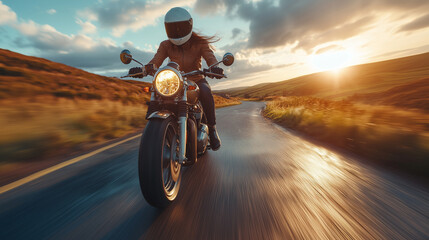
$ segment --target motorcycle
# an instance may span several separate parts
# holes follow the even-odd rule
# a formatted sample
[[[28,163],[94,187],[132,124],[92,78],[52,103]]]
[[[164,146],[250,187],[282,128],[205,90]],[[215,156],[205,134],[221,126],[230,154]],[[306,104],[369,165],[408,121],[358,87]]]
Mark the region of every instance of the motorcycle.
[[[220,61],[212,65],[207,69],[193,71],[186,73],[179,70],[180,66],[174,62],[169,63],[155,72],[152,86],[149,91],[151,92],[150,104],[156,108],[148,117],[148,122],[142,135],[139,150],[138,163],[139,181],[142,194],[148,203],[153,206],[161,209],[167,207],[176,199],[181,185],[182,167],[193,165],[210,148],[209,141],[209,131],[206,118],[199,97],[199,89],[196,83],[187,79],[187,77],[200,74],[212,78],[226,78],[226,75],[210,72],[212,68],[222,63],[226,66],[232,65],[235,57],[230,53],[226,53]],[[133,58],[129,50],[124,49],[119,56],[123,64],[128,64],[133,60],[149,71],[153,66],[144,65]],[[143,73],[127,74],[121,78],[134,77]]]

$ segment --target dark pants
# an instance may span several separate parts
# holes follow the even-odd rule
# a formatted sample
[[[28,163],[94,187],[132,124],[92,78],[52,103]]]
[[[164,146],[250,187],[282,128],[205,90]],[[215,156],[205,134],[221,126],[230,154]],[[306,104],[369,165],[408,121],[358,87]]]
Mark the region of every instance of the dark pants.
[[[215,109],[215,105],[213,96],[211,90],[211,88],[206,79],[201,79],[200,81],[196,82],[200,90],[200,100],[202,104],[204,112],[206,116],[208,125],[213,126],[216,124]]]

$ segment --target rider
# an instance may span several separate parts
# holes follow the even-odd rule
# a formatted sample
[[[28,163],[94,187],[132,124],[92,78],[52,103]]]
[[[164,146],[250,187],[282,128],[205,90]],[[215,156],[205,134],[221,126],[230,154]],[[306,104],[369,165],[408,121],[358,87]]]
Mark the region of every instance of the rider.
[[[149,74],[153,74],[153,71],[160,67],[160,66],[167,57],[172,61],[178,63],[181,71],[188,72],[201,69],[201,57],[204,58],[208,66],[215,64],[217,60],[213,53],[211,43],[215,42],[212,37],[202,36],[192,31],[193,25],[193,20],[188,11],[183,8],[176,7],[169,10],[165,16],[164,22],[168,40],[161,42],[156,54],[145,68],[136,67],[129,70],[130,75],[140,72],[144,74],[136,76],[141,78]],[[195,81],[200,90],[200,99],[206,116],[209,129],[210,143],[212,150],[216,151],[220,148],[221,142],[216,129],[215,106],[213,97],[210,86],[203,75],[188,76],[188,80]],[[211,72],[219,74],[223,74],[223,69],[216,67],[212,67]],[[153,106],[149,106],[148,113],[152,113]]]

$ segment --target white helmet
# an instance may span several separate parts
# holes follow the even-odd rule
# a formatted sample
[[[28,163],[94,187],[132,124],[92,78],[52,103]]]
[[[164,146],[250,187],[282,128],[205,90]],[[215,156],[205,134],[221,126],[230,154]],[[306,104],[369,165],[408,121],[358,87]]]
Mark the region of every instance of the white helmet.
[[[166,13],[164,21],[166,32],[169,39],[173,44],[177,45],[181,45],[185,43],[190,39],[192,34],[193,20],[191,16],[188,11],[183,8],[176,7],[171,9]]]

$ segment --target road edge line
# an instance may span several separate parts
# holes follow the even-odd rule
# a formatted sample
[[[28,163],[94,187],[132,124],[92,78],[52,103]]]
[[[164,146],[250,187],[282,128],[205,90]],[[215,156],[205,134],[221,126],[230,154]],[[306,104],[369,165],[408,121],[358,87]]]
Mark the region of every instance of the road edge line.
[[[60,169],[78,162],[87,158],[95,155],[109,149],[134,139],[140,136],[141,136],[141,134],[137,134],[137,135],[131,137],[109,145],[98,149],[91,152],[71,159],[45,169],[32,174],[16,181],[0,187],[0,194],[2,194],[30,182],[36,179],[46,175]]]

